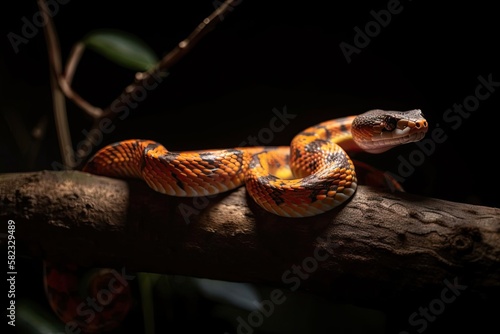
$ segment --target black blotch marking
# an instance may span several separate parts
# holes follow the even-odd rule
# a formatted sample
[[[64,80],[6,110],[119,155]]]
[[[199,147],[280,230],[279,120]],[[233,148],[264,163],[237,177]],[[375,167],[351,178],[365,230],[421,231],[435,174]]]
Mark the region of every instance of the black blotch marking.
[[[341,124],[340,127],[340,131],[345,132],[349,131],[348,130],[345,124]]]
[[[249,168],[252,169],[258,167],[256,166],[261,166],[260,160],[258,155],[254,155],[250,161],[249,164]]]
[[[138,148],[139,146],[139,142],[138,141],[134,141],[132,144],[132,147],[134,150]]]
[[[228,149],[224,151],[226,152],[230,155],[238,155],[236,156],[240,157],[244,154],[243,153],[241,150],[235,149]]]
[[[228,149],[227,151],[226,149],[227,155],[228,157],[234,155],[235,155],[238,162],[238,169],[236,173],[239,173],[241,170],[243,166],[243,158],[244,152],[240,150],[236,149]]]
[[[300,133],[300,135],[307,136],[315,136],[318,134],[314,132],[306,131],[308,132],[304,132]]]
[[[173,165],[172,161],[177,159],[180,154],[181,153],[169,152],[168,153],[163,155],[159,156],[159,160],[163,163],[167,165]]]
[[[322,140],[317,140],[310,143],[305,146],[305,151],[309,153],[317,153],[322,155],[326,164],[331,164],[335,163],[342,168],[350,168],[350,166],[347,155],[341,150],[337,150],[325,156],[321,146],[324,145],[326,141]]]
[[[313,203],[314,202],[318,200],[317,197],[318,195],[327,194],[325,193],[331,190],[335,190],[336,192],[337,187],[334,183],[333,185],[331,180],[323,180],[319,179],[316,175],[312,175],[307,178],[307,183],[303,186],[311,190],[311,195],[310,193],[309,197]]]
[[[313,159],[312,159],[308,162],[307,166],[309,170],[316,170],[318,167],[319,161],[316,159],[324,159],[325,163],[327,164],[331,164],[333,160],[331,159],[334,158],[329,156],[331,155],[325,155],[325,151],[324,153],[322,146],[328,141],[322,140],[315,140],[305,146],[305,151],[308,153],[318,155]]]
[[[332,135],[330,131],[326,126],[322,125],[318,125],[314,127],[318,129],[322,129],[325,131],[325,135],[326,137],[324,138],[328,139],[331,138],[331,134]]]
[[[309,153],[318,153],[322,151],[321,146],[326,142],[323,140],[316,140],[310,143],[305,146],[305,151]]]
[[[151,150],[157,149],[156,148],[160,145],[156,143],[157,144],[148,144],[144,149],[143,154],[145,155]]]
[[[150,145],[146,146],[142,152],[141,167],[141,172],[143,171],[146,166],[146,157],[149,151],[151,151],[158,147],[161,144],[148,144]],[[132,148],[135,143],[138,147],[138,143],[136,142],[133,143]]]
[[[167,152],[167,153],[158,157],[159,161],[168,168],[172,168],[175,167],[175,166],[172,161],[176,160],[180,153],[171,152]],[[145,165],[145,159],[143,159],[143,164],[141,167],[141,172]],[[174,179],[178,180],[177,178],[172,171],[172,175]],[[180,186],[178,181],[177,182],[178,184],[181,189],[184,189],[181,184]]]
[[[336,164],[341,168],[350,168],[350,164],[347,156],[343,151],[339,150],[335,152],[327,155],[325,160],[327,164]]]
[[[260,159],[261,155],[268,152],[268,150],[263,150],[263,151],[253,155],[249,163],[249,167],[250,169],[255,168],[259,166],[262,167],[262,165]]]
[[[215,154],[208,152],[202,152],[204,153],[200,153],[199,155],[202,160],[203,161],[207,162],[210,165],[214,167],[216,167],[217,163],[216,164],[217,157]]]
[[[179,188],[183,190],[185,190],[184,185],[178,178],[176,174],[173,172],[171,172],[171,174],[172,178],[176,180],[176,183]]]
[[[308,164],[308,169],[312,171],[316,170],[316,169],[318,166],[318,161],[316,160],[311,160]]]
[[[276,205],[284,204],[284,200],[281,195],[282,195],[285,190],[277,188],[275,188],[272,192],[268,193],[268,194]],[[267,185],[271,183],[269,182],[275,182],[277,179],[277,177],[273,175],[267,175],[259,178],[258,177],[258,181],[260,184]]]

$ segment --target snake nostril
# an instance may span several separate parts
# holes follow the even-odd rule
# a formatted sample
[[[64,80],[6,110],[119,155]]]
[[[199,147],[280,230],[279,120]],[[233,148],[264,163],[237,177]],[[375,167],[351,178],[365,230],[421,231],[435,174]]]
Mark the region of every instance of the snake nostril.
[[[424,128],[426,128],[428,125],[426,121],[419,121],[421,122],[416,122],[415,125],[416,128],[419,129],[423,127]]]

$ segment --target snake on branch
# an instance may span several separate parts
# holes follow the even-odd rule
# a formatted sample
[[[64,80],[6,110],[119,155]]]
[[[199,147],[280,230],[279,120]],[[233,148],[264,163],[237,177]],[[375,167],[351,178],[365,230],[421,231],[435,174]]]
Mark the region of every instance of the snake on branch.
[[[211,195],[231,190],[244,185],[250,196],[256,203],[271,214],[297,218],[317,215],[333,209],[346,201],[354,195],[358,182],[354,164],[347,152],[365,151],[371,153],[381,153],[400,145],[421,140],[428,130],[428,124],[420,109],[404,111],[390,111],[376,109],[357,115],[334,119],[309,127],[295,136],[289,146],[270,147],[266,146],[179,152],[168,151],[163,145],[151,140],[131,139],[106,146],[96,153],[84,166],[83,171],[93,174],[112,177],[143,179],[153,190],[167,195],[192,197]],[[77,300],[85,300],[75,286],[57,286],[62,280],[57,269],[46,265],[45,281],[46,291],[52,308],[64,322],[75,321],[83,331],[92,332],[115,327],[128,311],[129,307],[120,302],[129,291],[121,291],[117,298],[98,314],[83,316]],[[67,270],[66,276],[72,274]]]

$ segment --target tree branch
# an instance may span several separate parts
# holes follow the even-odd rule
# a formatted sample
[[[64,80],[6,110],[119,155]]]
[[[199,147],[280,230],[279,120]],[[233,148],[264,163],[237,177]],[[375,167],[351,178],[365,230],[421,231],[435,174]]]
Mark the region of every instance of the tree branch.
[[[71,137],[68,122],[66,108],[66,100],[59,86],[58,78],[62,75],[62,63],[59,42],[55,27],[45,1],[43,0],[37,0],[38,5],[46,23],[43,28],[44,33],[47,45],[48,58],[49,62],[50,78],[51,88],[54,110],[53,109],[61,157],[62,160],[67,167],[72,166],[70,156],[71,158],[73,152],[71,142]]]
[[[148,71],[136,73],[134,81],[126,87],[121,94],[117,97],[104,109],[93,105],[73,90],[71,83],[77,65],[84,50],[84,44],[78,42],[72,50],[67,64],[63,73],[59,41],[56,29],[45,0],[36,0],[46,23],[43,28],[46,40],[51,78],[51,84],[54,103],[54,112],[61,154],[65,169],[80,167],[71,161],[70,157],[75,156],[77,161],[83,161],[90,154],[92,150],[79,150],[74,153],[71,142],[66,110],[66,98],[72,101],[93,119],[92,129],[87,133],[92,134],[99,126],[103,119],[113,120],[117,115],[116,111],[123,107],[132,100],[137,105],[134,97],[137,92],[148,86],[148,82],[153,79],[157,81],[167,75],[170,68],[180,60],[209,32],[230,12],[238,5],[240,1],[226,0],[222,3],[191,32],[187,38],[183,40],[172,50],[167,54],[153,67]],[[81,147],[93,147],[92,138],[88,135],[80,144]]]
[[[286,219],[266,213],[249,198],[243,188],[214,198],[175,198],[156,193],[139,180],[123,181],[74,171],[44,172],[0,175],[0,201],[3,207],[0,214],[2,221],[15,220],[17,250],[26,255],[89,266],[124,267],[128,270],[175,274],[226,280],[264,283],[284,288],[305,290],[362,304],[381,303],[419,293],[430,288],[443,289],[443,282],[459,279],[469,292],[493,298],[500,297],[500,209],[452,202],[402,193],[388,193],[360,185],[352,200],[341,208],[320,216],[298,219]]]

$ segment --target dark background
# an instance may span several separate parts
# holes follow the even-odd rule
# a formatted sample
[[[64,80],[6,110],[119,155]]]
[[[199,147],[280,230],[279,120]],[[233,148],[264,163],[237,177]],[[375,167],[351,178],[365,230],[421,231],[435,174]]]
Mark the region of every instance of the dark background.
[[[419,1],[399,3],[400,13],[392,15],[390,23],[347,63],[339,44],[345,42],[354,45],[355,26],[363,30],[373,18],[370,12],[386,9],[389,2],[359,3],[330,6],[320,1],[295,4],[275,0],[270,4],[243,2],[174,68],[160,87],[148,93],[147,99],[123,121],[116,120],[116,131],[104,136],[102,145],[131,137],[155,139],[171,150],[235,146],[270,124],[273,108],[282,109],[286,104],[288,112],[298,116],[281,132],[276,134],[270,144],[287,145],[296,133],[308,126],[324,120],[377,108],[401,110],[421,108],[433,129],[439,125],[445,130],[448,139],[433,152],[406,182],[406,190],[448,200],[498,206],[498,198],[492,190],[495,178],[492,157],[495,151],[498,93],[493,94],[454,131],[442,121],[444,111],[475,93],[479,75],[499,81],[497,39],[498,26],[494,21],[494,9],[486,6],[457,4],[447,7],[431,6]],[[135,34],[148,43],[160,58],[181,40],[214,8],[213,2],[172,2],[160,10],[154,2],[146,1],[131,7],[114,1],[107,7],[93,3],[70,2],[61,7],[55,18],[64,59],[77,41],[95,28],[118,28]],[[37,170],[50,168],[52,161],[60,160],[52,117],[45,44],[42,30],[15,54],[7,41],[3,65],[2,108],[16,115],[17,121],[30,131],[43,117],[47,117],[47,133],[34,162],[27,165],[22,152],[12,137],[20,134],[13,129],[2,126],[2,171]],[[132,81],[133,73],[88,50],[84,55],[74,80],[74,88],[94,105],[105,107]],[[23,15],[31,20],[37,9],[34,1],[25,1],[9,11],[7,29],[20,35]],[[399,148],[383,156],[366,157],[376,161],[382,169],[397,173],[400,154],[407,158],[416,145]],[[74,145],[83,139],[82,131],[90,127],[90,121],[70,102],[68,108]]]
[[[236,146],[269,125],[274,107],[280,110],[286,105],[288,112],[297,115],[283,131],[274,135],[271,145],[287,145],[297,132],[318,122],[376,108],[400,110],[419,108],[423,110],[432,130],[440,126],[448,136],[403,183],[408,192],[459,202],[499,207],[497,167],[494,158],[497,154],[499,88],[455,130],[443,121],[444,112],[475,93],[479,75],[500,83],[497,12],[492,4],[454,2],[448,6],[416,1],[401,1],[401,13],[392,16],[390,21],[348,64],[339,46],[342,41],[354,45],[355,26],[363,30],[368,22],[374,20],[369,11],[387,9],[388,1],[333,3],[325,1],[294,2],[284,1],[258,2],[243,1],[180,62],[171,69],[170,74],[158,88],[148,93],[147,99],[124,120],[115,120],[116,130],[104,136],[102,145],[133,137],[157,140],[172,150]],[[0,172],[11,172],[50,169],[53,161],[61,161],[53,119],[45,42],[41,29],[16,55],[5,36],[0,65],[1,110],[0,119]],[[119,1],[95,2],[72,1],[62,7],[54,18],[65,60],[74,43],[96,28],[118,28],[135,34],[148,43],[160,58],[188,35],[196,25],[214,9],[213,1],[176,1],[159,4],[150,0],[125,4]],[[85,53],[74,80],[74,88],[92,103],[102,107],[107,106],[133,78],[133,73],[90,51]],[[434,328],[460,328],[466,325],[482,327],[492,319],[486,305],[458,306],[448,309]],[[10,31],[20,34],[23,15],[30,20],[37,9],[35,1],[21,1],[4,10],[4,36]],[[417,145],[411,144],[379,156],[361,155],[380,169],[397,174],[401,156],[407,159]],[[81,131],[90,128],[90,120],[69,101],[68,111],[74,145],[83,139]],[[419,300],[400,310],[395,306],[389,331],[395,332],[405,326],[407,316],[421,305]],[[42,141],[35,141],[29,135],[33,128],[43,120],[48,124]]]

